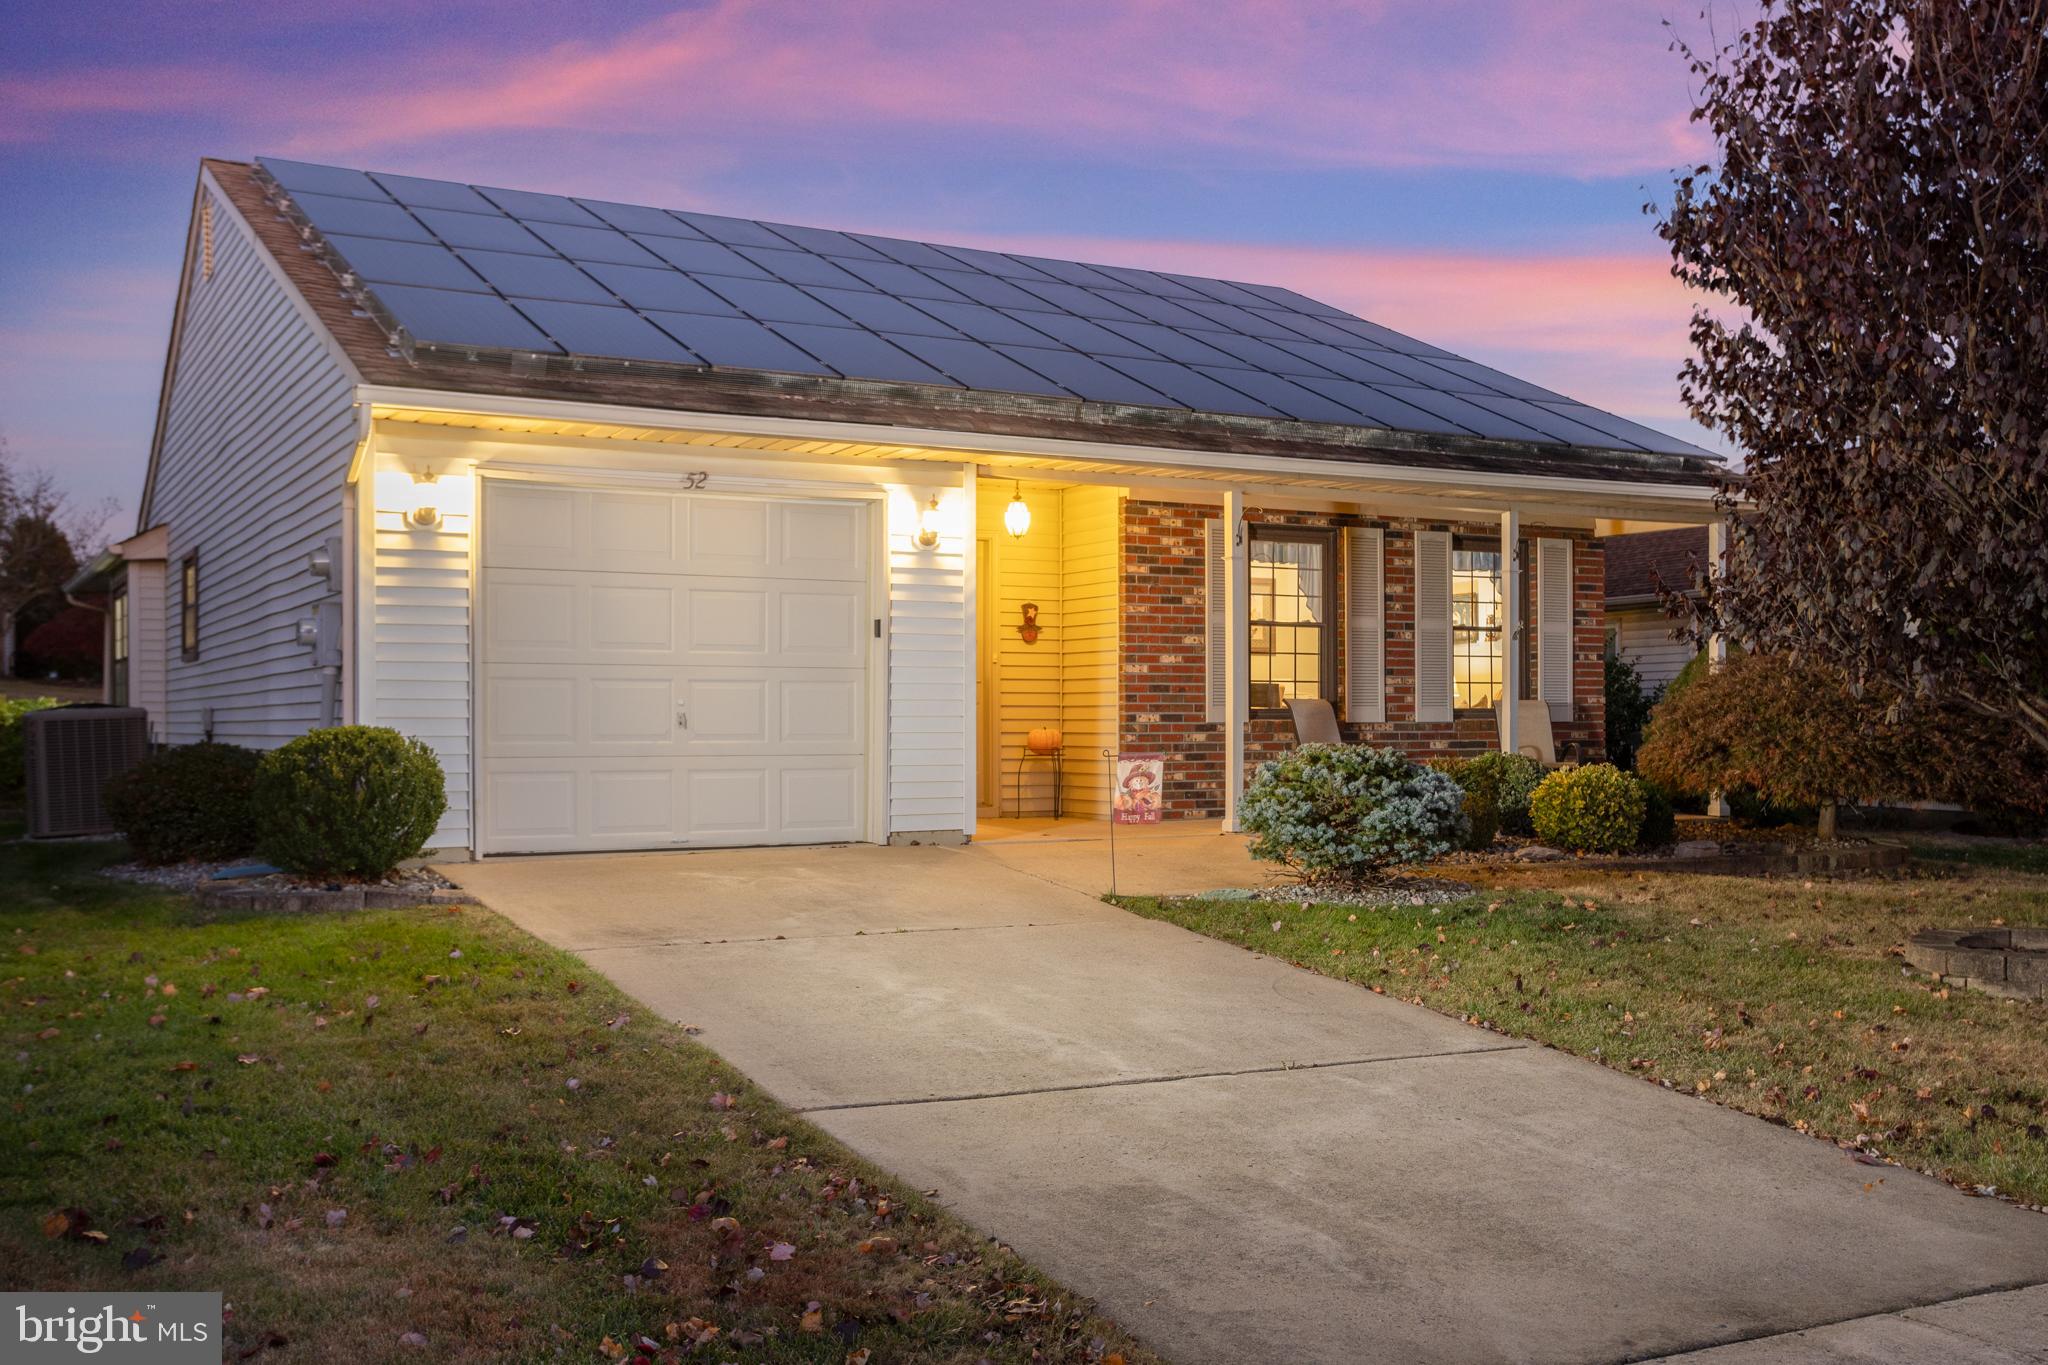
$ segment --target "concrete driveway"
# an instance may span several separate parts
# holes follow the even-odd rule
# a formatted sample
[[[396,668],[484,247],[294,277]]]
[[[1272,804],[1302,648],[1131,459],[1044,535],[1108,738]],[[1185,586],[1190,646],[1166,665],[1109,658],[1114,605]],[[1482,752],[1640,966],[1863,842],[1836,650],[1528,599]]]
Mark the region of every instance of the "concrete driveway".
[[[442,869],[527,930],[576,953],[665,1017],[702,1028],[702,1040],[783,1101],[1057,1276],[1181,1365],[1247,1362],[1603,1361],[1646,1358],[2048,1282],[2048,1220],[1901,1171],[1860,1165],[1829,1146],[1548,1050],[1516,1042],[1109,907],[998,846],[962,849],[859,847],[522,859]],[[2039,1359],[1957,1336],[1984,1361]]]

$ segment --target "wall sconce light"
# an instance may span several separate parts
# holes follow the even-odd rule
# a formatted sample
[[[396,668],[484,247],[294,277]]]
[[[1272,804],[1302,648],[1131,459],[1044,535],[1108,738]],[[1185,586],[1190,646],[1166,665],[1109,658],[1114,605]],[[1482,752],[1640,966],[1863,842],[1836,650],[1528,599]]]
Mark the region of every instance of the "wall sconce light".
[[[1013,497],[1004,511],[1004,527],[1013,539],[1021,539],[1029,529],[1031,524],[1031,512],[1021,493],[1021,483],[1013,484]]]
[[[938,546],[941,537],[936,523],[940,500],[938,494],[933,494],[930,499],[928,505],[919,511],[918,528],[914,537],[916,547],[923,550],[931,550]]]
[[[429,470],[414,473],[412,505],[405,513],[406,526],[414,529],[427,530],[438,528],[443,520],[436,493],[438,476]]]

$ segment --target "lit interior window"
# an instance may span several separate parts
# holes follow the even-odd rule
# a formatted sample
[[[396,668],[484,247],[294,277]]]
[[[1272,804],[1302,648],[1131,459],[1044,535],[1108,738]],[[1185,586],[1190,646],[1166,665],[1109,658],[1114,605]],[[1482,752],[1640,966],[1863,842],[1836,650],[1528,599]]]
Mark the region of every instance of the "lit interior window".
[[[1283,709],[1291,700],[1324,697],[1327,608],[1327,544],[1322,540],[1265,539],[1255,534],[1250,547],[1248,616],[1250,705],[1255,710]]]
[[[1460,709],[1492,709],[1500,699],[1503,683],[1501,557],[1498,548],[1454,547],[1452,555],[1452,635],[1455,706]]]

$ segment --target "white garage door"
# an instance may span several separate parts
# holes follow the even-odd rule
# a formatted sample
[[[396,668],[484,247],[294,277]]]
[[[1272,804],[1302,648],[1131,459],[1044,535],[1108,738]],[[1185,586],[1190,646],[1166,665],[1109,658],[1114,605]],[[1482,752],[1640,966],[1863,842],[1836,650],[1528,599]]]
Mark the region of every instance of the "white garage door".
[[[864,836],[867,669],[871,639],[869,508],[864,502],[598,489],[486,479],[482,501],[479,623],[480,853],[831,842]]]

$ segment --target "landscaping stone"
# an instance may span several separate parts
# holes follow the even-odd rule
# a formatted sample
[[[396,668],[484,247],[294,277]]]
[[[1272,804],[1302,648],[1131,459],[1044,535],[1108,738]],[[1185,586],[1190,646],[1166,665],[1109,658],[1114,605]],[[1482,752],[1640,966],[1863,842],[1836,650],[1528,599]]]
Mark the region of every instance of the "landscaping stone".
[[[1946,983],[2005,997],[2029,1000],[2048,999],[2048,929],[1962,928],[1920,930],[1909,939],[1906,952],[1907,961]]]
[[[1513,856],[1517,861],[1534,862],[1544,862],[1562,860],[1568,856],[1562,851],[1545,845],[1536,844],[1524,846],[1516,851]]]

